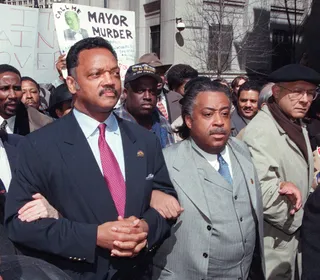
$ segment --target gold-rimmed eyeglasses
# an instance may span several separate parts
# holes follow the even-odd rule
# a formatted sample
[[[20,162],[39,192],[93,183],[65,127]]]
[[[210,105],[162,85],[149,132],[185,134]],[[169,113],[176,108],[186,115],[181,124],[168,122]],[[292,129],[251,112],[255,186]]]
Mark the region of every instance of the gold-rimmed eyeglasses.
[[[290,89],[278,84],[277,86],[290,92],[289,95],[290,99],[293,100],[299,100],[306,94],[309,101],[311,101],[315,100],[318,94],[319,88],[307,90],[306,89],[298,88]]]

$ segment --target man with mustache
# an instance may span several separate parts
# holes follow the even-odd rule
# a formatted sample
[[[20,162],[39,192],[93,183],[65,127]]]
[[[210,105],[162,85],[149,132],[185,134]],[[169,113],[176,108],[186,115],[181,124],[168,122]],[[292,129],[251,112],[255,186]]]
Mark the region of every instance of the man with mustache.
[[[254,118],[258,111],[258,102],[260,90],[260,86],[256,82],[252,81],[247,81],[241,85],[238,91],[237,100],[237,108],[233,111],[231,116],[232,126],[232,136],[237,136],[240,131]]]
[[[174,139],[170,125],[166,118],[162,115],[157,107],[157,100],[159,92],[157,89],[157,85],[161,82],[161,77],[156,74],[156,69],[153,67],[145,63],[138,63],[140,64],[133,65],[128,68],[125,78],[124,85],[124,103],[118,108],[115,111],[118,116],[126,120],[137,123],[143,127],[153,132],[157,136],[160,141],[162,148],[164,148],[174,143]]]
[[[266,275],[269,280],[285,279],[289,280],[301,279],[301,262],[300,229],[304,212],[303,207],[310,193],[313,181],[313,157],[306,127],[302,120],[305,116],[312,102],[317,97],[317,86],[320,82],[320,75],[312,69],[298,64],[291,64],[283,67],[270,74],[269,81],[276,83],[272,87],[272,94],[267,103],[245,129],[243,140],[248,146],[258,175],[262,192],[264,215],[264,248],[266,260]]]
[[[207,78],[199,77],[188,82],[185,86],[185,94],[182,100],[182,110],[183,124],[178,129],[180,136],[184,140],[165,149],[164,154],[170,177],[177,192],[181,206],[184,210],[171,230],[171,235],[159,248],[153,261],[153,280],[175,280],[186,279],[190,280],[209,279],[264,279],[263,239],[263,224],[261,195],[259,184],[249,151],[244,143],[230,136],[230,122],[231,98],[229,90],[224,86]]]
[[[19,156],[8,194],[5,212],[5,225],[10,239],[16,243],[24,254],[44,259],[65,271],[75,280],[136,280],[147,279],[150,262],[149,253],[168,236],[172,222],[166,220],[154,209],[150,207],[151,193],[156,190],[176,196],[164,160],[160,144],[156,136],[136,124],[120,119],[112,111],[119,98],[121,90],[120,72],[116,53],[110,43],[99,37],[83,39],[72,46],[67,57],[67,85],[74,98],[74,109],[66,116],[24,138],[18,149]],[[35,223],[19,219],[19,211],[26,203],[34,201],[32,196],[39,192],[59,213],[58,217],[45,217],[42,212],[37,212]]]
[[[36,109],[32,107],[26,108],[21,101],[23,93],[21,87],[21,75],[19,71],[11,65],[5,64],[0,64],[0,129],[4,130],[10,134],[14,133],[16,134],[25,135],[40,128],[53,121],[51,118],[41,113]]]

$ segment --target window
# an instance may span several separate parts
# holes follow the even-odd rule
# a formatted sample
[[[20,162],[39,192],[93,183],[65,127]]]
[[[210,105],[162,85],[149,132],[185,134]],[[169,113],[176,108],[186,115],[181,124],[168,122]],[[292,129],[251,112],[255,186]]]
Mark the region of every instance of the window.
[[[160,59],[160,25],[155,25],[157,26],[152,26],[150,27],[151,35],[151,52],[153,52],[157,54]]]
[[[233,37],[233,27],[230,25],[221,25],[215,24],[209,26],[209,31],[208,54],[208,61],[207,65],[209,70],[214,70],[223,72],[231,69],[231,57]],[[220,59],[220,65],[218,64]]]
[[[291,38],[290,32],[285,30],[274,29],[272,33],[272,48],[273,52],[272,59],[272,70],[275,70],[281,67],[290,63],[291,63],[291,51],[292,47]]]

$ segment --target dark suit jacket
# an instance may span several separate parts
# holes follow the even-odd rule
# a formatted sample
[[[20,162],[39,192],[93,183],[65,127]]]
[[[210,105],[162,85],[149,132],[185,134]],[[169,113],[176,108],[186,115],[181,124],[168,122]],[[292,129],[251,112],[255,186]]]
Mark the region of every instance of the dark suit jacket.
[[[12,134],[8,134],[2,131],[0,131],[0,138],[3,143],[7,156],[12,174],[12,177],[16,166],[17,150],[17,146],[19,142],[23,137],[19,135]],[[2,191],[6,189],[0,177],[0,224],[3,224],[4,218],[4,209],[6,194]]]
[[[52,122],[53,120],[52,118],[40,112],[36,109],[32,107],[26,107],[21,103],[18,108],[16,115],[15,125],[14,128],[14,133],[17,134],[25,136],[26,135]]]
[[[245,117],[240,116],[236,108],[231,115],[231,135],[234,137],[236,137],[241,130],[249,123],[249,120],[244,118]]]
[[[16,250],[13,244],[8,238],[7,233],[3,226],[4,220],[4,211],[6,199],[5,187],[0,177],[0,188],[1,192],[0,193],[0,255],[9,255],[16,254]],[[0,131],[0,138],[3,143],[8,159],[11,171],[13,176],[16,165],[17,151],[17,146],[19,142],[23,137],[19,135],[10,134]]]
[[[167,105],[169,117],[169,121],[171,125],[181,114],[181,106],[179,102],[182,97],[183,96],[174,91],[170,91],[165,94]]]
[[[318,187],[309,197],[304,207],[304,215],[302,223],[301,232],[302,263],[302,280],[311,280],[320,279],[320,268],[319,264],[320,254],[320,205],[320,188]]]
[[[129,259],[111,258],[109,251],[96,246],[97,226],[106,222],[117,220],[117,212],[110,193],[88,143],[80,127],[72,113],[27,136],[19,146],[19,158],[17,163],[16,174],[12,181],[7,197],[5,226],[6,224],[9,236],[13,241],[25,246],[21,250],[27,254],[45,259],[69,273],[73,279],[142,279],[140,274],[144,270],[139,262],[148,263],[141,253],[139,257]],[[156,136],[138,125],[120,119],[118,120],[122,138],[125,162],[126,182],[126,200],[125,217],[133,215],[145,219],[149,225],[148,244],[150,249],[160,243],[170,234],[170,224],[156,211],[149,206],[152,189],[159,189],[171,194],[176,195],[169,177],[159,142]],[[51,205],[59,211],[63,217],[57,220],[53,219],[44,219],[29,223],[21,222],[17,217],[17,210],[27,202],[32,200],[32,195],[38,192],[46,197]],[[153,180],[146,180],[149,174],[154,174]]]

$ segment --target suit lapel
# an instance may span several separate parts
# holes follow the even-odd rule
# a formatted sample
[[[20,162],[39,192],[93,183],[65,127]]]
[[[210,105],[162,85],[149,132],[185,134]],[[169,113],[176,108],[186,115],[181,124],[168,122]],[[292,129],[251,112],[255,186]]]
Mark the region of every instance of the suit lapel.
[[[202,183],[203,179],[200,174],[195,163],[196,159],[194,156],[195,151],[192,148],[190,140],[184,140],[179,146],[177,150],[177,154],[173,163],[173,167],[172,174],[170,174],[170,178],[174,181],[189,198],[202,213],[210,220],[211,220],[210,214],[203,188],[204,184]]]
[[[125,164],[126,186],[126,197],[125,216],[127,217],[133,215],[140,215],[140,209],[137,209],[137,205],[143,205],[142,201],[143,197],[142,193],[144,190],[146,173],[147,155],[142,156],[138,156],[138,152],[143,152],[139,155],[145,154],[146,152],[139,144],[129,127],[128,123],[117,117],[121,134],[122,140],[124,159]],[[137,192],[139,193],[137,196]]]
[[[81,195],[86,202],[87,207],[91,210],[96,219],[99,223],[103,223],[108,220],[117,220],[118,215],[112,198],[102,174],[90,147],[90,146],[72,112],[61,120],[65,124],[61,130],[62,143],[59,143],[61,151],[62,157],[65,163],[72,182],[74,183],[75,192],[81,192]]]
[[[238,180],[237,177],[241,174],[239,174],[241,171],[245,179],[246,185],[252,204],[252,205],[256,212],[257,212],[257,195],[256,184],[259,182],[255,182],[254,171],[254,167],[252,163],[241,153],[241,150],[237,149],[236,144],[231,140],[228,141],[228,146],[230,150],[230,154],[231,160],[232,162],[232,156],[236,160],[240,169],[241,170],[233,169],[233,172],[234,180]]]

